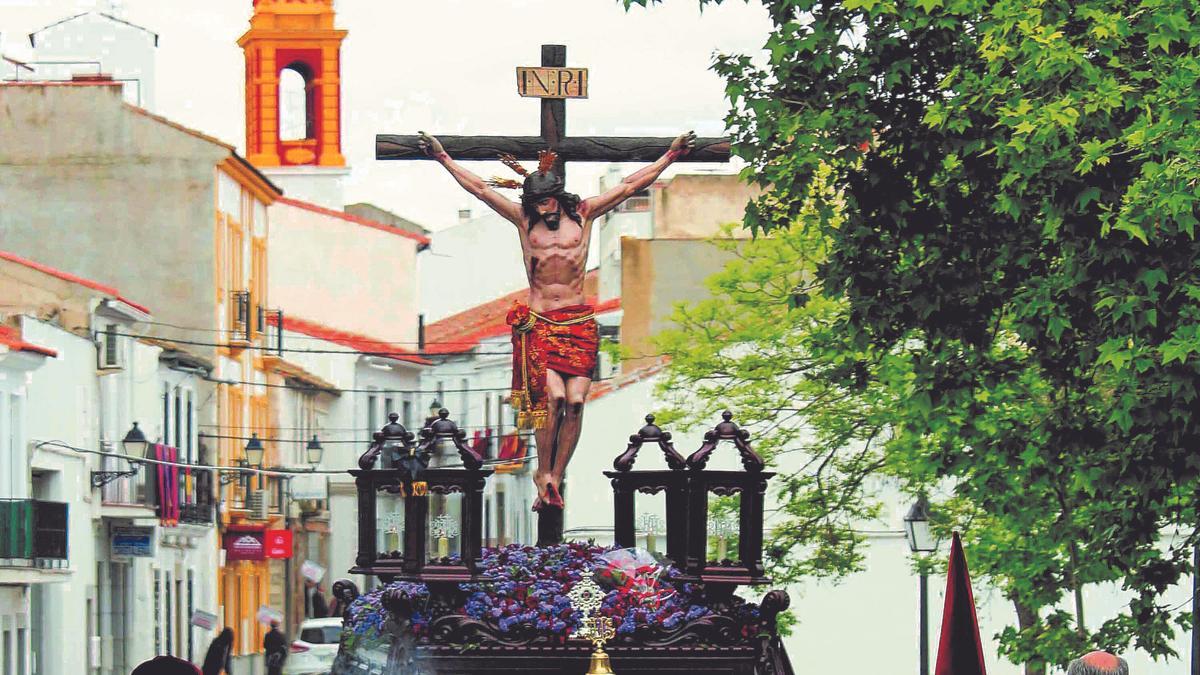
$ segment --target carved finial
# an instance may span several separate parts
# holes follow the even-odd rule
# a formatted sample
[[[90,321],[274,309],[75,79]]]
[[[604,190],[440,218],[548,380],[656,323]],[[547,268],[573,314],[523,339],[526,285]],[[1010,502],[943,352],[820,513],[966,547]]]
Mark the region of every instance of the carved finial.
[[[644,419],[648,425],[652,425],[656,419],[654,415],[652,414],[647,414]]]
[[[733,416],[732,411],[726,410],[722,413],[722,417],[725,422],[730,422]]]
[[[440,408],[438,412],[439,419],[447,419],[449,415],[448,409],[444,408]]]

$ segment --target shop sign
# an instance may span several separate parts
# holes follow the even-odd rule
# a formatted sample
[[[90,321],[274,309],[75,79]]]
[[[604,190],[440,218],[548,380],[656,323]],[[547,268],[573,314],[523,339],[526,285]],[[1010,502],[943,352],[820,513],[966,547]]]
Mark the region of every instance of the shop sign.
[[[197,609],[191,614],[190,625],[201,628],[211,630],[216,626],[218,615]]]
[[[282,530],[266,530],[265,533],[266,558],[292,558],[292,531],[284,529]]]
[[[300,574],[306,579],[319,584],[325,573],[326,569],[319,564],[311,560],[305,560],[300,567]]]
[[[273,620],[282,623],[283,619],[283,613],[267,605],[261,605],[258,609],[256,616],[257,621],[263,624],[270,624]]]
[[[155,557],[155,528],[151,526],[112,526],[110,532],[111,536],[110,545],[111,555],[115,557]]]
[[[262,532],[227,532],[223,539],[223,546],[226,552],[226,560],[262,560],[266,558],[263,536]]]

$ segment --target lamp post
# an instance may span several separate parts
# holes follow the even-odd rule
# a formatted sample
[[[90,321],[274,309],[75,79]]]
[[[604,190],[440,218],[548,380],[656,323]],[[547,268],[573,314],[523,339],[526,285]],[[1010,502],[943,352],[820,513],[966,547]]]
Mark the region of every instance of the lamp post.
[[[261,440],[257,437],[257,433],[252,433],[252,436],[247,443],[244,449],[247,463],[251,468],[261,468],[265,450]]]
[[[320,443],[316,434],[314,434],[311,440],[306,443],[306,458],[308,462],[312,467],[315,472],[321,461],[323,456],[323,448]]]
[[[937,545],[929,526],[929,505],[925,495],[921,494],[904,517],[905,534],[910,550],[914,553],[930,553],[936,551]],[[927,574],[922,567],[919,578],[919,675],[929,675],[928,635],[928,579]]]
[[[137,422],[133,422],[133,426],[127,433],[121,443],[124,454],[127,458],[144,458],[149,443]]]
[[[131,464],[130,470],[103,470],[90,472],[91,485],[98,488],[124,477],[132,477],[138,473],[139,465],[139,460],[145,459],[149,443],[136,421],[121,442],[122,454],[124,459]]]

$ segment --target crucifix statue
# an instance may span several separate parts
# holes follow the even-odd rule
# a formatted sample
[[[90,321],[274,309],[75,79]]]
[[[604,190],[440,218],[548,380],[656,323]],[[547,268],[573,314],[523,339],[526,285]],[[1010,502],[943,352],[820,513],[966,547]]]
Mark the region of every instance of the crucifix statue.
[[[565,138],[565,97],[586,97],[586,70],[565,68],[565,46],[542,45],[542,68],[518,68],[518,91],[542,98],[541,137],[460,136],[438,139],[421,131],[417,136],[377,136],[377,159],[432,159],[441,163],[462,187],[516,226],[530,289],[529,304],[516,303],[507,317],[513,332],[513,406],[518,410],[518,426],[535,430],[538,465],[533,476],[539,494],[533,508],[539,513],[538,546],[561,542],[563,498],[560,487],[568,463],[579,440],[583,411],[597,357],[599,338],[593,308],[586,304],[583,287],[592,222],[635,194],[648,188],[671,163],[678,161],[726,161],[730,153],[727,138],[698,138],[691,131],[672,138],[602,137]],[[583,199],[565,190],[565,161],[654,161],[600,195]],[[500,159],[524,180],[482,179],[455,161],[466,159]],[[511,201],[494,188],[521,189],[520,201]],[[518,161],[537,159],[537,169],[527,170]]]

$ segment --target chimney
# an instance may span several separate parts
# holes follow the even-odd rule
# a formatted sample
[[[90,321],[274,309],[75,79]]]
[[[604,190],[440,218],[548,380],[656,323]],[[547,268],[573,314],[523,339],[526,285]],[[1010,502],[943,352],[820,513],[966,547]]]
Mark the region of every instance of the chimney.
[[[472,218],[472,212],[470,208],[462,208],[458,210],[458,221],[460,224],[466,222]]]

